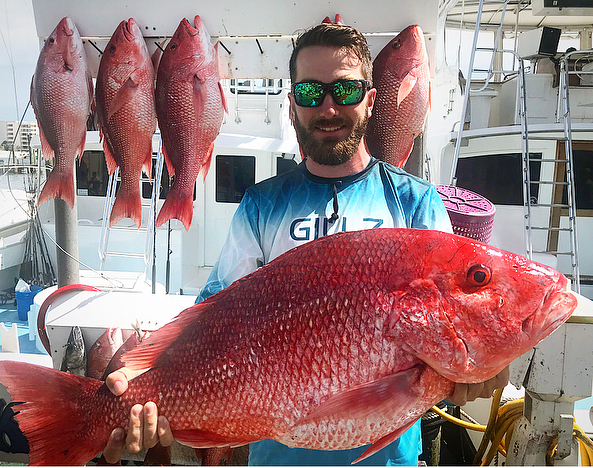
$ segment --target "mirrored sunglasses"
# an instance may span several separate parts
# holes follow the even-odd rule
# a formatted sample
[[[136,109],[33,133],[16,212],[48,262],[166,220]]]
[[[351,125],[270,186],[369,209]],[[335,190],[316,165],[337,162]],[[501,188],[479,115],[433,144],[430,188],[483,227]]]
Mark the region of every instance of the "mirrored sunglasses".
[[[370,84],[367,80],[342,79],[329,83],[324,83],[317,81],[303,81],[292,85],[292,91],[297,105],[303,107],[316,107],[321,105],[328,91],[337,105],[352,105],[359,104],[363,99],[368,89],[370,89]]]

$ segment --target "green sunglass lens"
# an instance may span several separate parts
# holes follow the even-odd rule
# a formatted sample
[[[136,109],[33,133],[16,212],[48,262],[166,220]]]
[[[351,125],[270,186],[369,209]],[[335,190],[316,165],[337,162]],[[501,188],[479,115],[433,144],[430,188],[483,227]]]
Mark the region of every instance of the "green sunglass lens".
[[[363,88],[358,82],[354,81],[343,81],[335,83],[333,95],[336,100],[338,104],[346,105],[353,104],[359,102],[363,92]]]
[[[324,94],[324,90],[322,86],[318,83],[300,83],[295,86],[295,97],[298,104],[302,106],[315,106],[319,104]]]

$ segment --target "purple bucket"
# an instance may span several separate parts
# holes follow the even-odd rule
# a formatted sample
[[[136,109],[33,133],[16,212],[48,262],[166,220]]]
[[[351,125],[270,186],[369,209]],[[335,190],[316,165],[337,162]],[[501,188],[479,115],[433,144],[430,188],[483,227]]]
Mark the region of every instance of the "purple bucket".
[[[491,236],[496,208],[489,200],[478,194],[462,188],[451,186],[439,185],[436,188],[448,212],[452,225],[454,233],[460,235],[472,238],[482,242],[489,243]]]

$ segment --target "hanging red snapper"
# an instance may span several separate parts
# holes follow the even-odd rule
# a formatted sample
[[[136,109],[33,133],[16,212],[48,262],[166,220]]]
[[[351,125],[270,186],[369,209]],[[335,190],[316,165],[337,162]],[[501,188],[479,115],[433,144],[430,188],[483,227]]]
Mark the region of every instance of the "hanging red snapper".
[[[113,357],[123,344],[123,335],[121,329],[117,327],[115,328],[110,327],[95,341],[89,350],[87,361],[86,376],[97,379],[103,380],[103,375]]]
[[[422,133],[427,115],[430,108],[430,75],[423,33],[419,26],[411,25],[406,28],[385,46],[373,61],[373,85],[378,91],[369,121],[366,139],[370,153],[376,157],[398,167],[402,167],[413,149],[414,139]]]
[[[39,198],[38,205],[56,197],[62,198],[73,208],[75,195],[74,166],[77,155],[82,157],[86,136],[86,123],[91,110],[93,95],[92,79],[82,41],[76,26],[70,18],[65,17],[59,23],[47,39],[40,53],[31,85],[30,99],[39,126],[43,157],[48,160],[54,158],[54,167],[46,181]]]
[[[123,218],[130,217],[139,228],[142,220],[140,184],[141,172],[150,175],[152,158],[152,138],[157,124],[154,95],[154,69],[142,34],[134,18],[120,23],[106,47],[102,56],[98,72],[96,86],[96,98],[98,122],[102,137],[108,171],[111,175],[119,165],[121,184],[111,213],[110,227]]]
[[[219,76],[217,45],[213,47],[208,33],[200,17],[196,15],[193,27],[184,17],[162,55],[157,73],[156,104],[159,125],[169,175],[175,175],[174,182],[160,211],[156,221],[157,227],[172,218],[179,219],[188,231],[193,217],[193,193],[196,179],[200,171],[206,176],[210,163],[215,139],[221,128],[224,112],[227,108]]]
[[[131,369],[150,369],[129,382],[129,389],[119,398],[97,381],[19,362],[0,361],[0,379],[18,405],[18,423],[30,443],[30,463],[84,464],[104,447],[113,427],[127,428],[130,406],[151,400],[168,419],[176,440],[197,448],[235,446],[270,438],[289,446],[323,450],[346,449],[372,443],[362,459],[392,442],[434,404],[451,395],[455,382],[480,382],[492,377],[558,327],[576,307],[576,297],[566,290],[567,278],[551,268],[467,238],[437,231],[406,229],[377,229],[329,235],[291,250],[203,302],[189,308],[124,356]]]

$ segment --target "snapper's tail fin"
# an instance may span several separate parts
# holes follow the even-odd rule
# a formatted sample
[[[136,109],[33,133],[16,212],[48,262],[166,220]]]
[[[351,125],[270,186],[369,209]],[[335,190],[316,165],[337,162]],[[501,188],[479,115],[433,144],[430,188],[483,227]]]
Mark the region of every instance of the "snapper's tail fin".
[[[28,440],[30,449],[29,456],[31,465],[84,465],[103,449],[113,428],[109,428],[104,424],[96,424],[93,420],[102,409],[80,403],[92,401],[89,397],[103,385],[101,381],[66,373],[49,368],[21,362],[9,361],[0,361],[0,382],[7,387],[14,405],[12,407],[21,430]],[[83,401],[81,395],[86,397]]]
[[[182,222],[186,230],[189,230],[192,222],[193,212],[193,192],[189,192],[178,189],[173,186],[161,208],[157,217],[156,224],[157,227],[170,219],[177,219]]]
[[[74,177],[73,172],[67,171],[59,171],[54,168],[46,180],[38,200],[38,207],[45,202],[57,197],[63,199],[73,209],[75,196],[74,189]]]
[[[131,218],[139,230],[142,223],[142,214],[141,195],[139,187],[129,188],[126,187],[122,184],[116,196],[115,202],[112,209],[110,220],[110,227],[117,223],[120,219]]]

